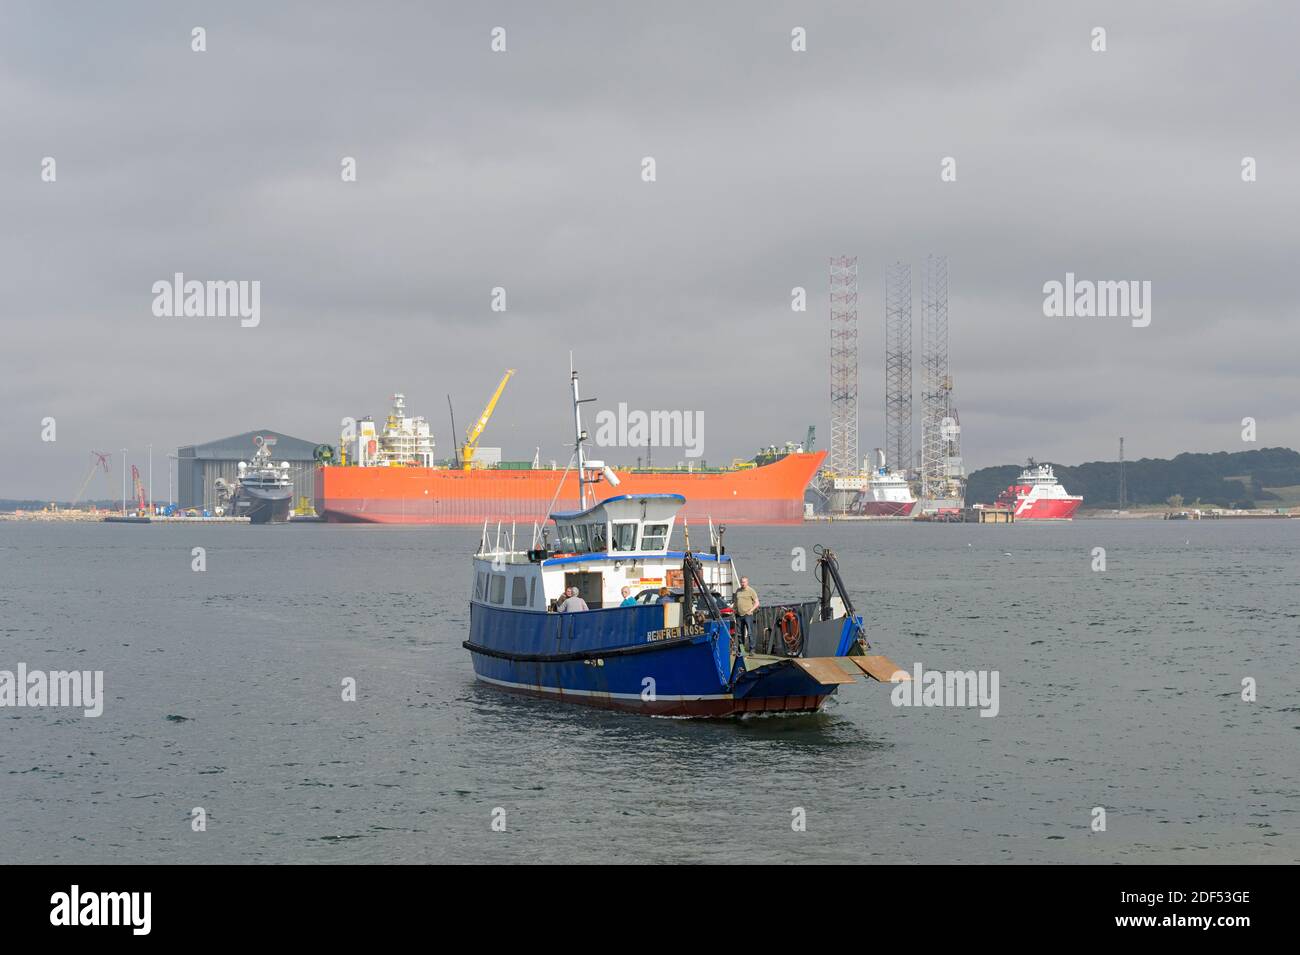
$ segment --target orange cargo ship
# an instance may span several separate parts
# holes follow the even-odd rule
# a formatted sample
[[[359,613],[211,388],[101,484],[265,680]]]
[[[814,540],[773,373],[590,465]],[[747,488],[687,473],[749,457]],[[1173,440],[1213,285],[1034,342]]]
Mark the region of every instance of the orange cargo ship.
[[[514,470],[489,468],[459,469],[422,467],[396,464],[387,466],[320,465],[315,472],[315,506],[318,515],[331,522],[470,524],[492,521],[543,521],[554,498],[556,508],[579,502],[578,473],[547,469]],[[804,491],[826,455],[825,451],[790,454],[775,461],[749,468],[689,472],[678,470],[651,471],[614,469],[619,481],[615,494],[677,493],[687,497],[681,513],[687,520],[763,524],[799,523],[804,517]],[[565,485],[556,498],[562,475]]]

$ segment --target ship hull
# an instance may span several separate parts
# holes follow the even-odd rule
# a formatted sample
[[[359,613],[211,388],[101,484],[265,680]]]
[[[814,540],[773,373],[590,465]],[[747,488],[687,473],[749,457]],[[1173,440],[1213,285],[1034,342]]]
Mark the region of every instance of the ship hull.
[[[867,501],[861,505],[861,513],[866,516],[903,517],[910,515],[915,505],[915,501],[900,502],[882,501]]]
[[[830,695],[790,696],[763,696],[752,698],[736,698],[728,694],[712,697],[679,698],[672,700],[643,701],[638,695],[617,696],[606,692],[568,690],[513,682],[494,678],[475,672],[480,681],[502,690],[530,697],[648,716],[706,719],[720,719],[762,713],[809,714],[819,712]]]
[[[647,634],[663,626],[663,607],[613,608],[566,614],[515,611],[472,602],[470,636],[463,644],[470,652],[476,677],[485,684],[523,695],[612,710],[671,717],[722,718],[755,713],[815,713],[836,690],[836,684],[823,684],[789,659],[731,680],[730,634],[724,625],[713,625],[701,634],[656,641],[648,640]]]
[[[1036,520],[1055,520],[1060,521],[1071,520],[1082,502],[1082,498],[1047,498],[1031,501],[1024,501],[1015,514],[1015,521]]]
[[[285,523],[289,520],[292,501],[292,488],[272,491],[260,490],[252,490],[241,488],[234,499],[235,516],[248,517],[251,524]]]
[[[570,506],[578,500],[577,476],[573,471],[476,469],[471,471],[406,467],[362,467],[320,466],[315,473],[316,513],[330,522],[425,524],[477,524],[486,521],[543,521],[552,507]],[[825,456],[825,452],[791,454],[775,462],[750,469],[709,472],[653,472],[615,471],[620,480],[617,494],[682,493],[688,499],[679,516],[695,521],[712,520],[740,524],[802,524],[804,491]]]

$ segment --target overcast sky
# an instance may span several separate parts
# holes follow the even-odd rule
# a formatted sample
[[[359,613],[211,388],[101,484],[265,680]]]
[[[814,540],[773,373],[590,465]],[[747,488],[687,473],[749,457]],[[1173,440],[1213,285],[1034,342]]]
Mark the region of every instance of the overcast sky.
[[[820,447],[829,441],[827,257],[860,257],[861,450],[883,443],[883,272],[895,258],[913,263],[916,319],[925,254],[949,256],[951,365],[969,467],[1040,458],[1066,463],[1113,458],[1121,434],[1129,457],[1300,444],[1296,256],[1300,216],[1300,75],[1294,53],[1300,19],[1293,4],[842,3],[63,3],[6,1],[0,8],[0,441],[0,497],[71,498],[95,450],[155,448],[155,483],[174,448],[261,427],[335,443],[341,416],[384,415],[393,390],[431,420],[441,449],[449,451],[448,392],[462,428],[478,413],[506,366],[519,369],[483,439],[512,458],[567,458],[569,349],[596,406],[702,411],[705,459],[718,464],[817,428]],[[242,329],[237,318],[156,318],[151,285],[178,272],[190,279],[261,281],[261,325]],[[1151,281],[1152,322],[1043,316],[1043,285],[1070,272],[1084,279]],[[1257,418],[1259,444],[1241,443],[1241,418]],[[791,312],[793,286],[808,288],[808,312]],[[357,182],[341,181],[341,160],[356,157]],[[1257,159],[1258,182],[1242,182],[1244,156]],[[792,28],[807,30],[807,52],[791,51]],[[939,179],[944,156],[956,158],[956,182]],[[495,286],[507,289],[507,312],[490,310]],[[489,48],[495,26],[506,29],[506,53]],[[45,417],[57,419],[57,441],[40,440]],[[645,156],[655,157],[657,182],[641,180]],[[206,53],[190,49],[196,26],[206,29]],[[56,159],[56,181],[42,181],[43,158]],[[1097,26],[1106,28],[1106,53],[1091,50]]]

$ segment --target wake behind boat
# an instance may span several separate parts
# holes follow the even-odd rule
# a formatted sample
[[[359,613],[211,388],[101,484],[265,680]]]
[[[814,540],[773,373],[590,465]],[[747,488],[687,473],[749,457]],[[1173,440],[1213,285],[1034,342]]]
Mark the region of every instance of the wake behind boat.
[[[507,690],[564,701],[654,715],[694,717],[724,717],[760,712],[815,713],[840,686],[866,676],[882,682],[909,677],[885,657],[870,654],[861,617],[855,612],[830,550],[818,553],[820,595],[805,602],[759,608],[748,648],[733,638],[732,599],[740,579],[719,533],[711,533],[708,552],[692,553],[685,529],[683,550],[669,549],[675,525],[686,499],[680,494],[621,494],[591,505],[589,488],[604,479],[617,487],[618,479],[599,461],[586,460],[576,372],[572,376],[580,509],[550,513],[553,526],[535,534],[530,549],[517,549],[513,529],[490,540],[486,525],[475,557],[469,639],[465,641],[478,679]],[[588,610],[554,612],[568,588],[575,588]],[[624,586],[636,596],[636,604],[621,607]]]

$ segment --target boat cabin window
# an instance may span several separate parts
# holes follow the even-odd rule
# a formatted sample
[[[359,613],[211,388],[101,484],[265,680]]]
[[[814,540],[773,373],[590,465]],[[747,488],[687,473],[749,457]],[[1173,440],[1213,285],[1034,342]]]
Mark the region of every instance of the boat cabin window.
[[[529,594],[529,606],[536,606],[536,593],[537,577],[533,576],[530,581]]]
[[[557,549],[561,552],[571,552],[575,550],[575,542],[574,529],[572,525],[564,524],[559,524],[557,527]]]
[[[527,587],[524,576],[515,576],[512,581],[511,605],[517,607],[526,605],[528,601]]]
[[[637,522],[617,522],[613,524],[612,551],[629,552],[636,550]]]
[[[603,552],[607,549],[605,537],[606,533],[606,525],[603,523],[593,523],[588,525],[590,545],[592,552]]]
[[[664,523],[657,524],[645,524],[642,536],[642,549],[648,551],[663,550],[666,545],[669,524]]]
[[[491,577],[489,595],[489,602],[496,604],[502,604],[504,601],[505,589],[505,574],[492,574]]]
[[[590,551],[590,544],[587,525],[573,525],[574,537],[574,550],[578,553],[586,553]]]
[[[485,599],[486,595],[487,578],[488,574],[485,572],[480,572],[476,574],[475,590],[474,595],[475,599],[481,600]]]

